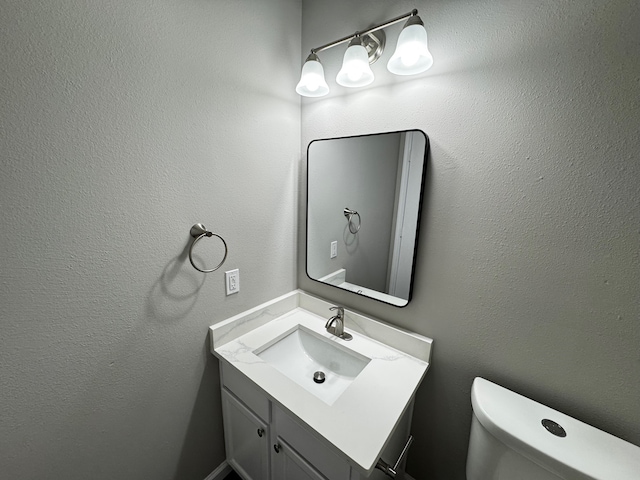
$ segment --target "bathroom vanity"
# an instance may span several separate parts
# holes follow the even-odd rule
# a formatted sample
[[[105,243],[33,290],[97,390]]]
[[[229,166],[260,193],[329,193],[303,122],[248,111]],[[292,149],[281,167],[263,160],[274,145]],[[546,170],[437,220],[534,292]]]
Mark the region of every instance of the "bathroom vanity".
[[[321,479],[340,480],[381,479],[388,478],[376,465],[392,467],[403,451],[409,437],[414,395],[429,366],[432,340],[348,310],[344,312],[344,329],[354,337],[348,342],[324,329],[333,304],[299,291],[295,291],[210,327],[211,349],[220,362],[226,454],[228,463],[245,478],[253,480]]]

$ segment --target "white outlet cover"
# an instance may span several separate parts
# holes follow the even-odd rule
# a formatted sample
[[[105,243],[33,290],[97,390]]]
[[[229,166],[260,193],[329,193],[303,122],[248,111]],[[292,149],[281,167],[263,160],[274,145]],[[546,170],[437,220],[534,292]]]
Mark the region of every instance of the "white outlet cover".
[[[240,288],[239,269],[235,269],[230,271],[226,271],[225,273],[226,295],[234,294],[239,292]]]

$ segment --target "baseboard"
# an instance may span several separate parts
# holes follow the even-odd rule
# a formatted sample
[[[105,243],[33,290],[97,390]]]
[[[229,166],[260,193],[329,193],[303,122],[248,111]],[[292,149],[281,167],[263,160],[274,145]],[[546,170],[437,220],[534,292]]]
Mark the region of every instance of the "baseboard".
[[[232,469],[229,464],[224,460],[216,469],[207,476],[204,480],[223,480],[226,476],[232,472]]]

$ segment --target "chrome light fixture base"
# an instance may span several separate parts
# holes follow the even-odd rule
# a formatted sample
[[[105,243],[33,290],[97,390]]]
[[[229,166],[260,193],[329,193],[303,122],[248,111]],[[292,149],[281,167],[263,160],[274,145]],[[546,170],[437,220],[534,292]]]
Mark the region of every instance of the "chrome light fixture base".
[[[383,30],[378,30],[378,31],[369,33],[361,36],[363,46],[364,46],[367,51],[369,59],[369,64],[374,64],[380,57],[384,51],[385,46],[386,42],[386,36]]]

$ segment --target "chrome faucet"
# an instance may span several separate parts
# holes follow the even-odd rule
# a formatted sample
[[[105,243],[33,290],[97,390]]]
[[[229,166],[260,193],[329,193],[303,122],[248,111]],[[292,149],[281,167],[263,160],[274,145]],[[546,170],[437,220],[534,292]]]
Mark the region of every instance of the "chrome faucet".
[[[326,330],[330,333],[344,340],[350,340],[354,337],[348,333],[344,332],[344,308],[337,306],[329,309],[333,311],[337,310],[338,313],[330,318],[327,322],[325,326]]]

